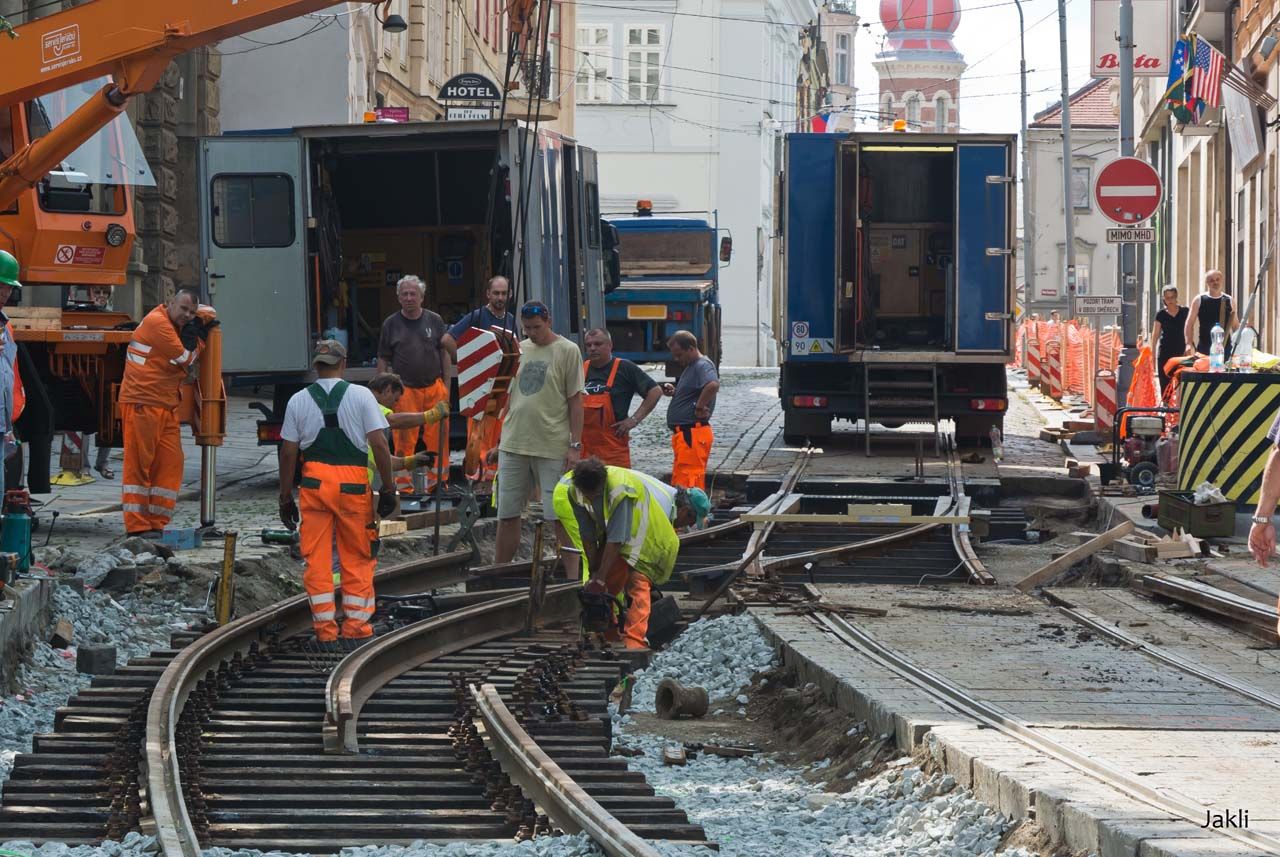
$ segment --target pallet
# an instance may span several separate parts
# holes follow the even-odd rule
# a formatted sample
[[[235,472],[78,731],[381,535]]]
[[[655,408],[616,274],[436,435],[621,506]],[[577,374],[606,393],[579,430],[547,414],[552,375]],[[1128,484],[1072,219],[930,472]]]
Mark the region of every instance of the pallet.
[[[5,314],[9,319],[14,329],[37,330],[56,330],[62,327],[62,309],[54,307],[10,307],[5,309]]]

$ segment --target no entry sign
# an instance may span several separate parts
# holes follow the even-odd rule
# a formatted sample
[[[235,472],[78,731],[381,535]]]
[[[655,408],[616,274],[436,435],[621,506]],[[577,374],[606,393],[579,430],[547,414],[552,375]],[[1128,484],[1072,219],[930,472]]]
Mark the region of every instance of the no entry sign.
[[[1162,183],[1154,168],[1142,160],[1131,157],[1124,157],[1111,162],[1098,175],[1094,190],[1095,200],[1102,214],[1120,225],[1131,225],[1144,221],[1153,215],[1162,200]]]

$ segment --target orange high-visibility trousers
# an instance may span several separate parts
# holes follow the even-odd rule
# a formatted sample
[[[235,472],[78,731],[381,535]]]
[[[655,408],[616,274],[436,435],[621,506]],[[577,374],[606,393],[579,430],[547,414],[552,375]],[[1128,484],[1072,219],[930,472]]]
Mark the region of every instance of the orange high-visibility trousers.
[[[370,636],[374,633],[370,622],[375,606],[373,579],[376,562],[372,554],[373,503],[366,467],[305,462],[299,491],[300,529],[300,548],[306,563],[303,581],[310,603],[316,636],[321,642],[336,640],[339,634],[333,574],[334,538],[341,571],[342,609],[345,619],[341,626],[341,635],[352,640]]]
[[[393,431],[393,437],[397,455],[407,456],[415,453],[420,434],[426,450],[444,456],[443,467],[446,481],[448,477],[448,451],[449,421],[447,418],[438,424],[419,426]],[[441,402],[449,403],[449,387],[444,379],[439,379],[432,385],[424,388],[406,387],[404,393],[397,406],[397,412],[406,413],[428,411]],[[396,477],[397,487],[401,492],[412,491],[412,478],[408,472],[403,472]],[[438,463],[429,468],[423,468],[429,490],[433,490],[437,476]],[[444,447],[440,448],[441,431],[443,431]]]
[[[169,523],[174,512],[183,476],[184,458],[181,442],[181,431],[176,410],[157,406],[125,403],[120,405],[124,439],[122,502],[125,529],[128,534],[162,529]]]
[[[692,426],[675,428],[672,432],[673,465],[670,485],[675,487],[696,488],[705,490],[705,477],[714,438],[713,430],[707,423]]]
[[[487,463],[488,453],[499,445],[503,420],[497,414],[486,414],[483,418],[467,420],[468,440],[468,447],[477,446],[479,454],[479,463],[475,472],[468,474],[468,477],[484,483],[491,483],[497,474],[497,462]]]
[[[605,579],[606,589],[611,596],[615,597],[625,589],[628,603],[625,613],[624,624],[620,635],[614,630],[605,636],[616,641],[620,637],[626,648],[632,649],[649,647],[646,639],[651,607],[651,585],[649,579],[619,558],[608,572]]]

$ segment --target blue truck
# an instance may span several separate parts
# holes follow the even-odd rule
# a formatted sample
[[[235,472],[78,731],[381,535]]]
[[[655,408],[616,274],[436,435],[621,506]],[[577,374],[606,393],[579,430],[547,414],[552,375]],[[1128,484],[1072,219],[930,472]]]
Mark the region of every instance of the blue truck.
[[[616,247],[615,279],[605,298],[605,311],[616,354],[636,362],[667,362],[669,357],[666,341],[676,330],[688,330],[698,337],[703,352],[719,365],[721,353],[721,312],[718,289],[720,264],[729,262],[733,247],[729,236],[721,238],[717,254],[718,228],[714,217],[653,216],[645,200],[640,202],[634,215],[611,215],[604,218],[611,228],[605,244]]]
[[[786,138],[780,193],[783,231],[778,262],[782,283],[775,328],[781,349],[780,396],[784,412],[784,439],[789,443],[820,442],[830,437],[834,420],[862,421],[870,452],[870,426],[953,421],[960,440],[985,439],[993,426],[1002,430],[1007,397],[1004,365],[1010,358],[1013,297],[1015,137],[1006,135],[859,133],[844,134],[789,134]]]

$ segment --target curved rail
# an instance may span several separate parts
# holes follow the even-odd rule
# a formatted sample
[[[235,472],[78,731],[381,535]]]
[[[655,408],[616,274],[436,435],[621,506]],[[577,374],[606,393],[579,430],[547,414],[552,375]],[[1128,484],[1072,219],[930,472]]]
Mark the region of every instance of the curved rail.
[[[484,737],[491,753],[511,779],[523,789],[557,826],[569,833],[586,832],[609,857],[660,857],[660,853],[611,814],[589,795],[544,752],[525,730],[503,702],[493,684],[470,688],[479,715],[485,726]]]
[[[358,753],[359,749],[357,734],[360,714],[370,698],[392,680],[430,661],[522,630],[527,616],[529,593],[525,592],[488,601],[417,622],[380,637],[343,659],[329,676],[326,688],[326,712],[323,730],[326,753]],[[576,582],[547,588],[539,619],[545,622],[571,619],[579,616],[580,604],[577,593],[581,585]]]
[[[176,655],[158,680],[147,711],[145,747],[141,763],[150,815],[144,822],[144,830],[155,835],[163,857],[200,857],[202,850],[186,807],[175,740],[182,709],[189,695],[204,675],[237,652],[246,652],[250,644],[274,635],[284,636],[305,631],[311,622],[308,598],[303,594],[260,610],[232,622],[196,640]],[[466,550],[385,568],[375,575],[375,587],[385,594],[406,594],[420,590],[424,585],[439,586],[465,579],[465,567],[472,554]]]

